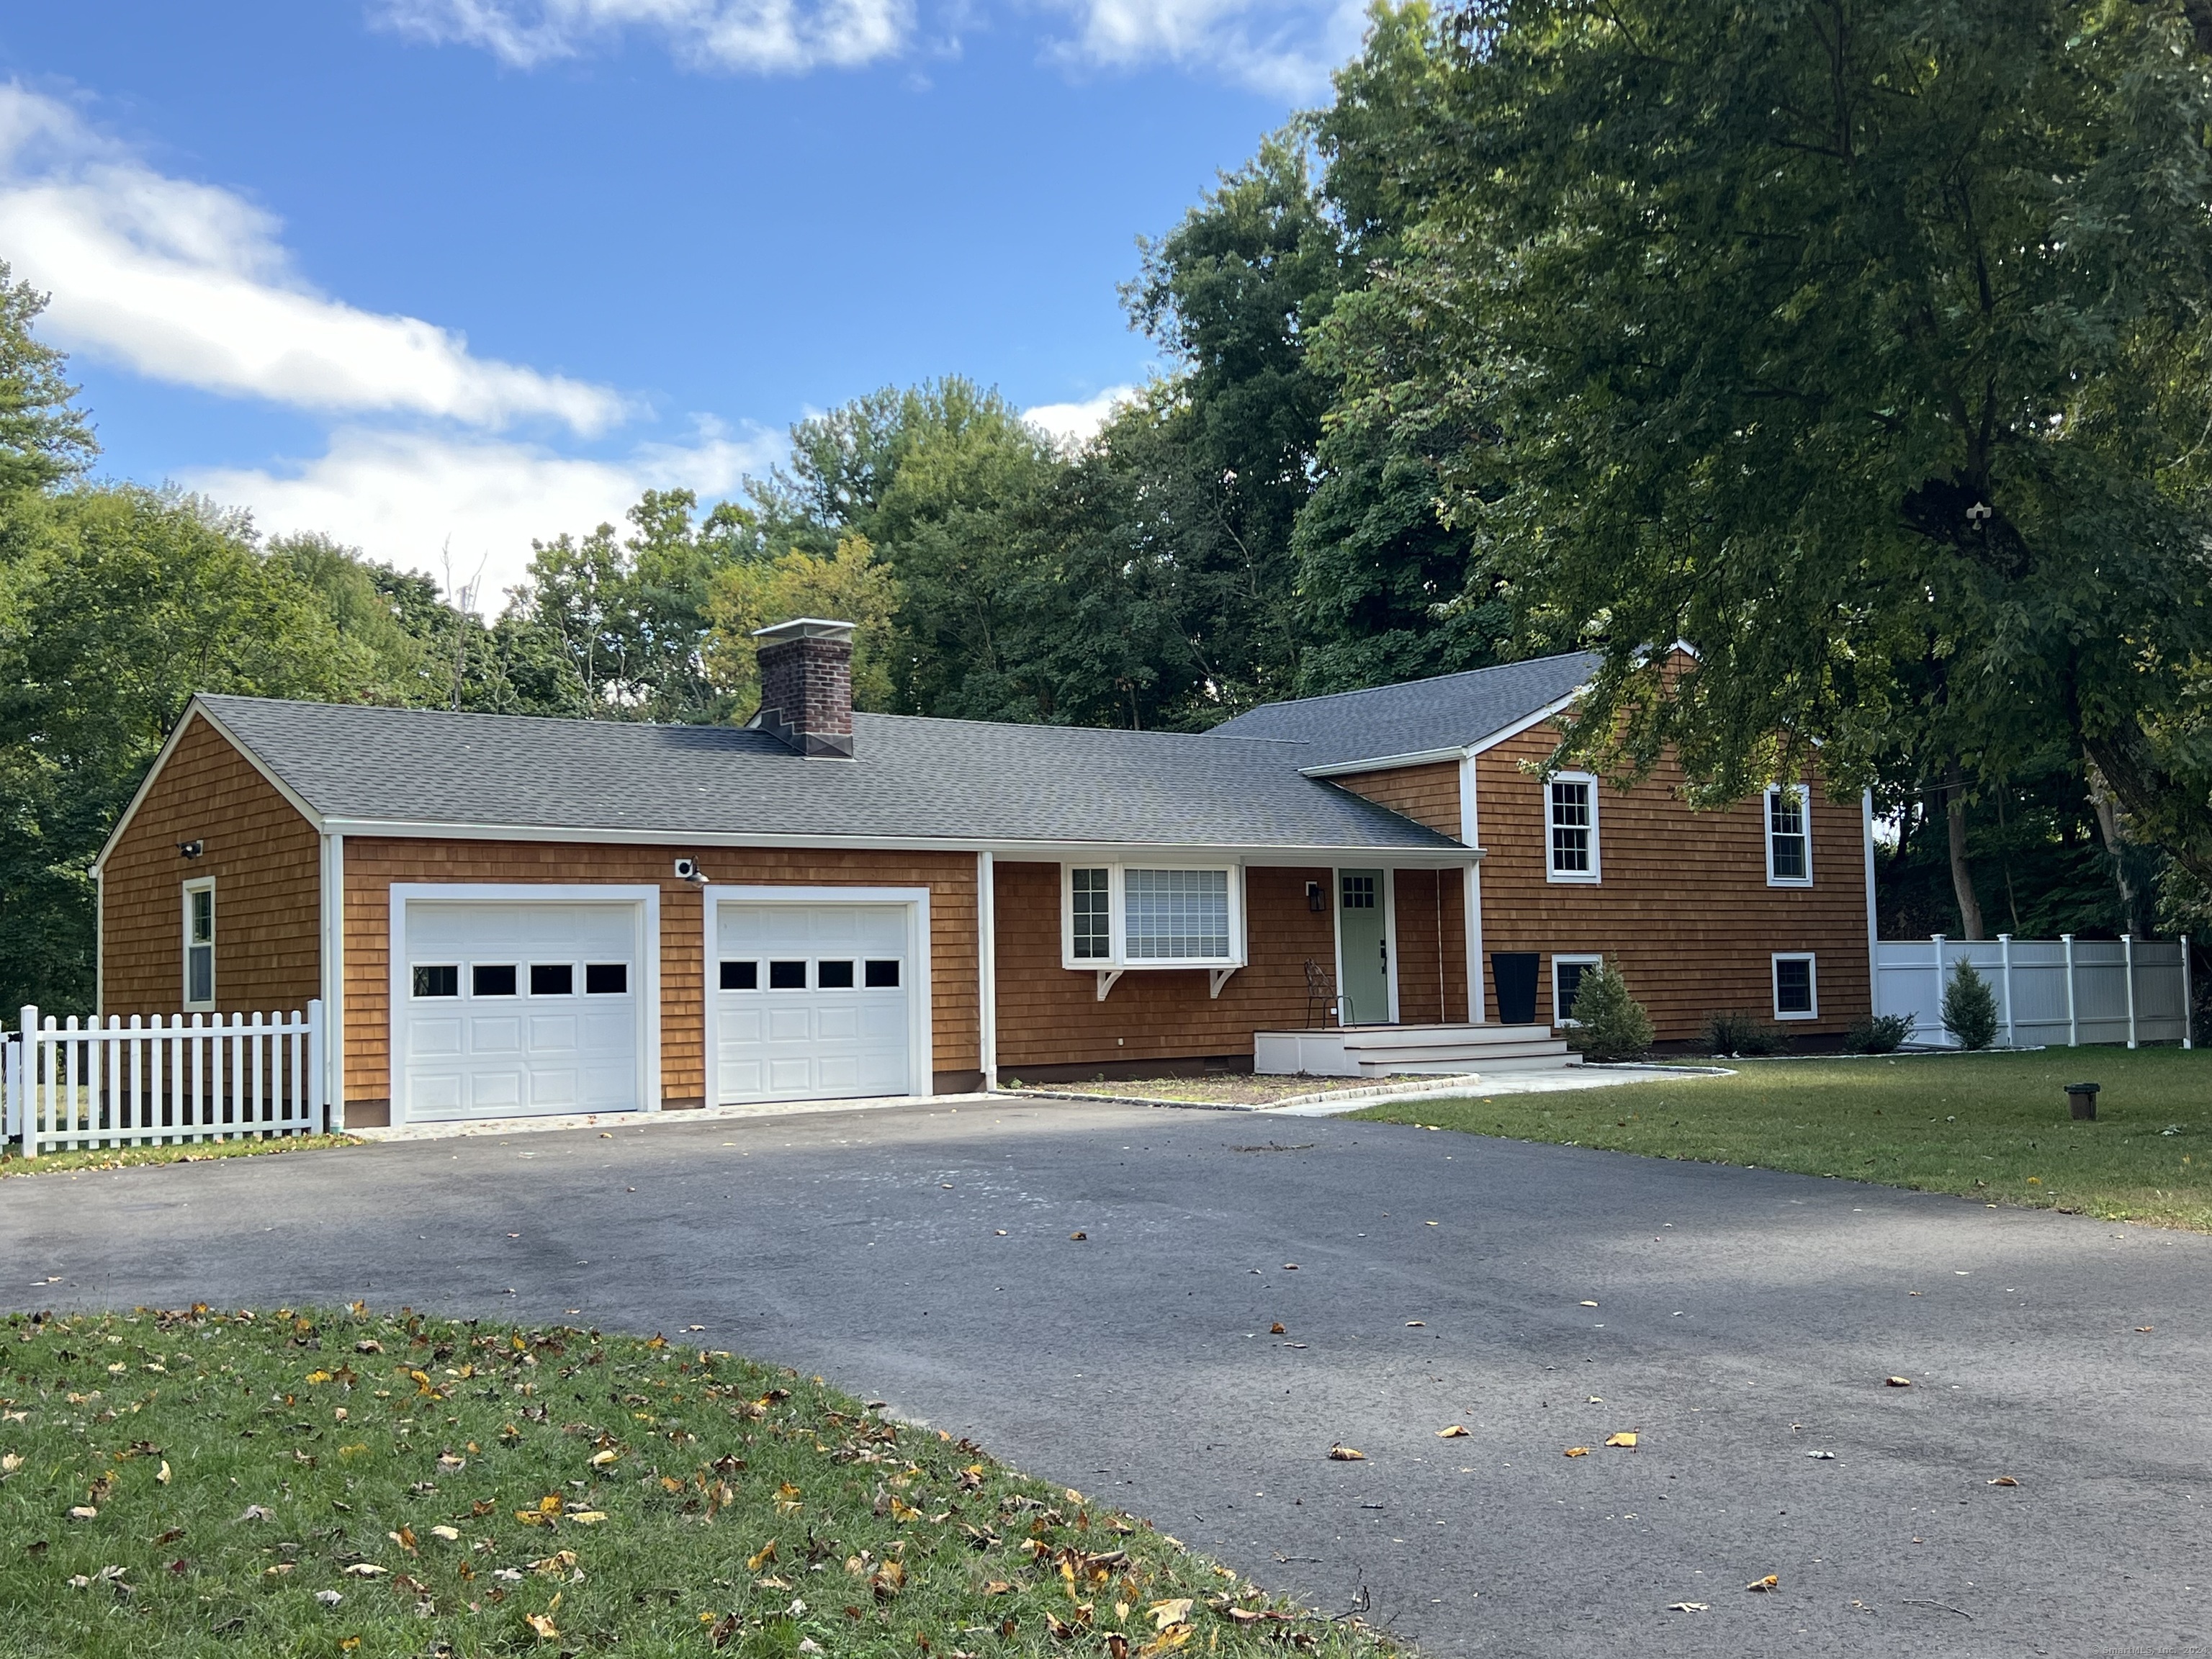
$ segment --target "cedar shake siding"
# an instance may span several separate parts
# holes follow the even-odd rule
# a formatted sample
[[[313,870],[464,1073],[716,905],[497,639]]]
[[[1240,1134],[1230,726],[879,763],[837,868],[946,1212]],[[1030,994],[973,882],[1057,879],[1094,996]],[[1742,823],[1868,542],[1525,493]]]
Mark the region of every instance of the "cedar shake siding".
[[[1658,1042],[1695,1040],[1710,1012],[1742,1009],[1772,1022],[1771,952],[1812,951],[1816,958],[1818,1019],[1783,1023],[1791,1035],[1838,1034],[1869,1016],[1870,997],[1863,814],[1859,805],[1831,801],[1811,780],[1812,878],[1809,889],[1767,885],[1763,795],[1719,811],[1692,811],[1677,793],[1686,781],[1670,753],[1649,778],[1625,794],[1602,784],[1596,790],[1600,881],[1591,884],[1547,880],[1545,779],[1522,769],[1551,755],[1557,733],[1543,726],[1506,740],[1476,758],[1483,951],[1539,951],[1538,1021],[1552,1019],[1552,955],[1600,953],[1622,970],[1632,991],[1651,1013]],[[1485,963],[1486,1017],[1498,1018],[1494,985]]]
[[[1394,883],[1395,957],[1400,1024],[1461,1024],[1467,1019],[1469,1003],[1467,977],[1465,908],[1462,896],[1463,875],[1459,870],[1398,870]]]
[[[1209,1059],[1250,1060],[1255,1030],[1304,1028],[1310,1024],[1304,963],[1310,957],[1334,975],[1334,919],[1330,910],[1310,911],[1304,890],[1309,881],[1333,888],[1329,868],[1251,867],[1245,874],[1249,963],[1230,977],[1218,999],[1208,997],[1208,973],[1202,969],[1134,969],[1123,973],[1103,1003],[1097,997],[1097,971],[1062,967],[1060,865],[994,860],[995,881],[999,1069],[1002,1079],[1035,1077],[1039,1070]],[[1315,1011],[1311,1024],[1334,1024],[1324,1005]]]
[[[933,1063],[940,1092],[972,1088],[980,1078],[975,858],[972,854],[702,848],[680,842],[617,845],[391,837],[349,837],[345,843],[345,1088],[349,1123],[372,1127],[390,1121],[390,887],[392,883],[657,884],[660,892],[661,1084],[664,1108],[698,1107],[705,1102],[704,1048],[705,942],[702,890],[672,875],[676,858],[697,857],[715,884],[928,887],[929,890]]]
[[[319,994],[319,837],[306,818],[208,720],[193,719],[101,866],[100,1012],[105,1015],[174,1014],[184,1006],[183,884],[191,878],[214,878],[216,890],[215,1007],[223,1013],[300,1010]],[[179,855],[179,843],[201,840],[203,856],[190,860]]]
[[[1461,833],[1460,764],[1454,760],[1376,771],[1333,776],[1328,781],[1456,840]]]

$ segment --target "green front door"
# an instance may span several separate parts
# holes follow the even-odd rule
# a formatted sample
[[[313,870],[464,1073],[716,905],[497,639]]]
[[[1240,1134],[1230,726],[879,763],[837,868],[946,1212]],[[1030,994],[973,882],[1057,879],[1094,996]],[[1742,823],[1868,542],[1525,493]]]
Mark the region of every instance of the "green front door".
[[[1340,1018],[1346,1024],[1388,1024],[1390,1020],[1389,949],[1384,911],[1387,872],[1376,870],[1340,870],[1338,874]]]

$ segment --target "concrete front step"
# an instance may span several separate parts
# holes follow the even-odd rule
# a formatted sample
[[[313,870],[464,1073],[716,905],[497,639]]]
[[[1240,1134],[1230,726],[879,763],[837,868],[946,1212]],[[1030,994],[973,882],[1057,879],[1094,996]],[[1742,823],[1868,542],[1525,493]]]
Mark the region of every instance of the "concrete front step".
[[[1376,1077],[1402,1073],[1477,1073],[1487,1070],[1561,1069],[1580,1062],[1547,1027],[1458,1024],[1430,1026],[1364,1027],[1255,1033],[1255,1069],[1269,1073]]]

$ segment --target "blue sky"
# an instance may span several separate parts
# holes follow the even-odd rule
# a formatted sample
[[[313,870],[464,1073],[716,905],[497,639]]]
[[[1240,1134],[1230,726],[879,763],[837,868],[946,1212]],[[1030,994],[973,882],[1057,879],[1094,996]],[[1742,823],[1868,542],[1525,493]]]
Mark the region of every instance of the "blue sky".
[[[1158,234],[1294,109],[1325,94],[1327,69],[1356,46],[1359,10],[1345,0],[267,0],[183,8],[167,0],[74,0],[0,16],[0,258],[55,297],[43,331],[71,350],[113,475],[182,483],[252,509],[264,529],[319,528],[392,561],[467,580],[482,563],[488,601],[522,571],[531,536],[588,528],[650,485],[690,484],[710,499],[775,459],[790,422],[879,386],[956,371],[998,386],[1047,423],[1079,428],[1101,397],[1143,380],[1155,358],[1118,306],[1139,234]]]

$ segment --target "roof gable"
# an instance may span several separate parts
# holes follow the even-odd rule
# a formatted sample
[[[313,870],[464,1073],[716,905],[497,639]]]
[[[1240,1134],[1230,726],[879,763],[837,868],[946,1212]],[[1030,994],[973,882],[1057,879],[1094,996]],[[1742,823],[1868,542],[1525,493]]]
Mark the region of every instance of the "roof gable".
[[[1438,759],[1441,751],[1468,749],[1561,702],[1586,684],[1601,659],[1597,653],[1578,652],[1369,689],[1261,706],[1213,728],[1216,735],[1296,741],[1305,748],[1303,769],[1338,768],[1359,761],[1405,763],[1412,758]]]

